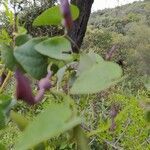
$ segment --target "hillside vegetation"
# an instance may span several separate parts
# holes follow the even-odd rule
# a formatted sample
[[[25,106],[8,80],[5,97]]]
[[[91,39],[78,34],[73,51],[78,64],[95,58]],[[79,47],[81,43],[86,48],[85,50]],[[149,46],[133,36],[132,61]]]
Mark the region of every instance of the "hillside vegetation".
[[[96,135],[98,136],[97,140],[103,145],[101,148],[110,149],[123,149],[148,150],[150,145],[149,130],[146,126],[147,123],[142,119],[145,113],[143,109],[145,106],[149,109],[150,95],[149,91],[150,79],[150,0],[145,1],[141,2],[136,2],[112,9],[99,10],[99,11],[92,13],[89,22],[88,28],[84,42],[82,47],[83,51],[94,51],[102,55],[105,59],[112,60],[122,66],[124,73],[124,79],[115,87],[113,89],[107,90],[107,94],[102,95],[107,95],[104,99],[101,95],[99,100],[97,98],[96,102],[99,101],[100,105],[97,109],[99,109],[100,113],[98,124],[98,129],[94,131],[91,135]],[[110,132],[108,115],[106,110],[111,110],[114,103],[121,107],[120,112],[116,118],[116,124],[114,132]],[[147,136],[148,142],[141,142],[146,138]],[[140,115],[133,116],[138,113]],[[146,130],[141,131],[142,128]],[[135,124],[139,124],[136,127]],[[100,150],[100,147],[96,148]],[[110,56],[108,59],[108,54]],[[120,130],[125,130],[123,132]]]
[[[146,0],[141,2],[141,1],[111,9],[100,10],[91,14],[87,30],[81,50],[83,55],[86,52],[95,52],[99,54],[107,61],[113,61],[120,65],[123,71],[123,75],[121,79],[117,80],[111,87],[96,94],[79,95],[79,94],[70,96],[72,100],[71,104],[75,104],[75,111],[82,118],[81,126],[88,139],[86,142],[81,138],[79,138],[79,143],[86,143],[88,140],[88,145],[91,150],[150,150],[150,1]],[[17,113],[28,121],[32,121],[51,104],[60,104],[67,101],[61,94],[56,92],[57,96],[55,96],[55,88],[57,75],[54,75],[51,80],[54,86],[52,90],[46,92],[44,99],[41,103],[30,107],[20,100],[13,108],[13,111]],[[32,149],[43,150],[78,150],[77,145],[74,141],[75,130],[69,130],[69,132],[65,132],[48,140],[41,143]],[[0,150],[3,145],[5,145],[7,149],[14,149],[15,144],[21,136],[22,131],[18,127],[15,122],[9,120],[7,127],[0,131]],[[25,18],[27,28],[29,33],[34,36],[45,35],[50,34],[51,30],[55,31],[53,35],[58,34],[59,28],[46,26],[44,29],[31,27],[31,23],[33,20],[29,17],[27,21]],[[62,83],[57,83],[61,88],[61,92],[66,93],[68,86],[66,83],[70,76],[69,85],[76,79],[74,72],[70,71],[71,67],[69,67],[65,74],[64,67],[59,73]],[[14,77],[12,77],[4,90],[3,94],[7,93],[10,95],[14,94],[15,85],[14,81]],[[9,43],[11,39],[5,29],[2,29],[0,36],[0,43]],[[86,63],[81,65],[84,69],[91,68],[88,57],[86,57]],[[33,80],[32,85],[35,93],[39,87],[37,89],[37,80]],[[62,119],[57,116],[57,110],[52,117]],[[92,60],[97,59],[97,55],[93,55]],[[59,64],[56,59],[55,62],[62,66],[61,61]],[[90,72],[90,74],[97,74],[94,72]],[[72,109],[72,105],[68,106]],[[39,35],[35,35],[36,32]],[[50,58],[49,61],[53,61]],[[74,67],[76,68],[76,63]]]
[[[125,72],[129,75],[130,72],[130,80],[132,75],[134,76],[134,80],[138,80],[137,87],[139,89],[144,81],[139,83],[141,79],[135,77],[139,76],[143,78],[143,80],[147,80],[147,79],[150,74],[149,64],[150,64],[150,0],[146,0],[142,2],[136,2],[112,9],[108,9],[102,10],[92,13],[90,18],[87,33],[84,42],[83,46],[83,50],[91,49],[96,51],[106,57],[107,53],[109,53],[114,46],[115,49],[111,58],[111,59],[119,63],[123,67]],[[135,84],[133,84],[135,92],[136,91]]]

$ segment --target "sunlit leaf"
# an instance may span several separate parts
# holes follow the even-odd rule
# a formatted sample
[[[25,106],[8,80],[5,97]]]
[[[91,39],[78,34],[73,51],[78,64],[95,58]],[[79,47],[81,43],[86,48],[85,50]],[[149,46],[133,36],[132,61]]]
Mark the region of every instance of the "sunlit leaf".
[[[72,55],[70,54],[69,54],[71,50],[71,45],[69,41],[64,37],[62,35],[61,37],[55,36],[57,37],[50,38],[42,42],[35,46],[35,49],[40,53],[43,55],[49,56],[51,58],[62,60],[70,60],[72,59]]]
[[[55,6],[50,8],[46,10],[34,20],[33,25],[36,26],[51,25],[60,25],[62,21],[63,17],[60,10],[60,6],[58,5],[59,6]],[[79,14],[79,10],[76,6],[72,5],[71,6],[72,19],[75,20],[78,18]]]

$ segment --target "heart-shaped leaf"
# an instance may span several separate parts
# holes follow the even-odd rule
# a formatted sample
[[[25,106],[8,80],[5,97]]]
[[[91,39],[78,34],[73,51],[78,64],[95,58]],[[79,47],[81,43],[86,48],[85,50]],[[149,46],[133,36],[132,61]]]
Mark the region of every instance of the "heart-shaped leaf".
[[[43,76],[44,78],[47,73],[47,65],[48,67],[47,57],[44,56],[40,54],[35,50],[34,46],[40,42],[46,39],[44,38],[35,38],[31,40],[20,46],[15,49],[14,54],[14,55],[16,59],[21,65],[27,73],[28,73],[33,77],[37,79],[41,79]]]
[[[51,58],[62,60],[70,60],[72,59],[72,55],[70,54],[69,54],[71,50],[71,45],[70,43],[65,37],[61,36],[60,37],[56,36],[57,37],[50,38],[42,42],[35,46],[35,48],[37,51],[38,52],[42,54],[43,55],[49,56]]]
[[[18,143],[16,144],[15,149],[16,150],[24,150],[32,148],[38,144],[49,139],[54,137],[72,128],[81,123],[81,120],[77,117],[72,117],[72,110],[70,106],[67,102],[61,102],[63,103],[55,104],[57,103],[52,104],[42,113],[36,117],[34,121],[29,124],[22,135]]]
[[[33,25],[34,26],[38,26],[53,25],[60,25],[62,21],[63,17],[61,12],[60,10],[60,6],[58,5],[59,6],[55,6],[50,8],[46,10],[34,20]],[[73,20],[76,20],[78,18],[79,14],[79,10],[76,6],[72,5],[70,5],[72,17]]]
[[[77,79],[73,85],[71,89],[71,94],[90,94],[99,92],[107,88],[113,84],[115,80],[122,76],[122,71],[118,64],[113,63],[100,60],[101,57],[97,57],[99,60],[92,64],[91,62],[90,67],[85,67],[86,62],[91,61],[92,63],[92,61],[88,59],[84,59],[84,61],[81,61],[82,65],[81,64],[79,65],[80,67],[83,66],[85,66],[81,68],[83,68],[84,68],[82,72],[79,75]],[[84,69],[87,68],[86,70]]]

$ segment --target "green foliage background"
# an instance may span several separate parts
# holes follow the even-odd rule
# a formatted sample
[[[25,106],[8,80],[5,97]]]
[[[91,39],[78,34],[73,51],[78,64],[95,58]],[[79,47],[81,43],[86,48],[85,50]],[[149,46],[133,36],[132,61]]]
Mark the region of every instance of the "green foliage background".
[[[144,2],[138,2],[113,9],[108,9],[96,12],[91,15],[88,28],[82,48],[83,51],[94,51],[105,57],[106,53],[110,50],[113,45],[116,45],[118,48],[112,59],[115,63],[122,59],[125,78],[116,86],[113,86],[107,90],[97,94],[85,96],[73,96],[74,100],[77,104],[79,114],[85,119],[85,124],[82,125],[87,135],[90,139],[89,144],[93,150],[108,149],[125,149],[146,150],[150,149],[150,129],[149,124],[145,119],[145,110],[143,105],[145,101],[150,102],[150,92],[144,87],[145,78],[150,75],[150,71],[149,67],[150,61],[150,13],[150,2],[145,0]],[[36,107],[29,108],[23,103],[21,102],[13,109],[23,115],[28,119],[33,119],[44,109],[51,103],[54,102],[59,103],[54,99],[53,95],[46,95],[45,100],[49,99]],[[14,144],[20,135],[20,132],[17,127],[13,122],[10,122],[6,129],[0,131],[0,143],[7,146],[8,149],[13,149]],[[66,133],[59,137],[49,140],[48,143],[47,149],[76,150],[77,148],[75,144],[70,140],[69,135]],[[113,104],[119,105],[119,112],[115,120],[116,124],[116,128],[114,132],[110,132],[111,120],[109,113]],[[10,40],[6,30],[1,30],[1,35],[2,37],[0,43],[6,42],[10,42]],[[9,82],[13,84],[7,85],[6,90],[11,94],[14,88],[14,86],[13,79]],[[38,34],[47,32],[47,28],[42,30],[40,28]],[[30,24],[26,24],[27,28],[31,30],[31,23],[27,22]],[[53,26],[50,30],[56,30]],[[31,34],[35,35],[35,29]]]

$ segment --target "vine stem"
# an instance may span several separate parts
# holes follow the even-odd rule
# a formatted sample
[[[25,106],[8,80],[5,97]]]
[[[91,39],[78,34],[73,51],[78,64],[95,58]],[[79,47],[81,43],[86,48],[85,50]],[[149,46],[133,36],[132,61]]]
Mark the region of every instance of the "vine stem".
[[[76,41],[73,41],[66,33],[64,36],[77,48],[79,51],[79,49],[78,45],[74,42]]]
[[[6,78],[5,79],[0,89],[0,93],[2,93],[4,89],[7,84],[8,80],[11,78],[12,74],[12,73],[13,72],[9,71]]]

